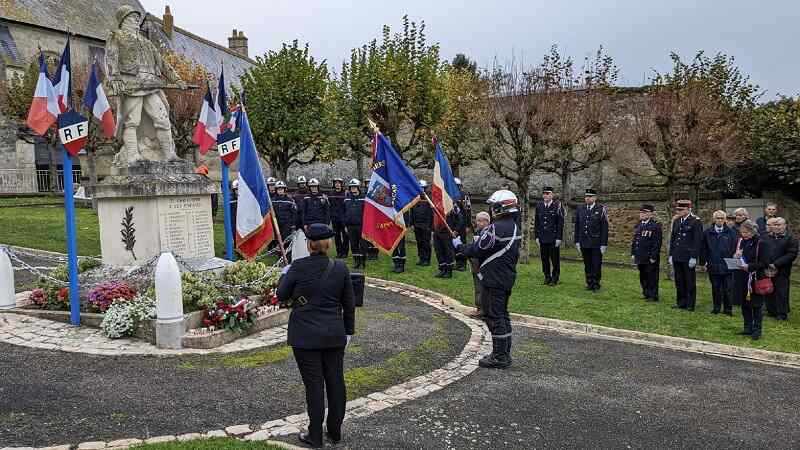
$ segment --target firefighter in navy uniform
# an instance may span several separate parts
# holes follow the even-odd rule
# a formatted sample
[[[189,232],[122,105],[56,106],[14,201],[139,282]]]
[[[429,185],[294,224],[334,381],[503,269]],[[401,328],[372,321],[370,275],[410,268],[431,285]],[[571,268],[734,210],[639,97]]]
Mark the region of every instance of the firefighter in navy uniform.
[[[519,209],[517,197],[511,191],[499,190],[488,199],[494,222],[482,231],[477,241],[465,246],[458,236],[451,241],[455,247],[471,258],[478,258],[480,265],[478,276],[480,281],[483,311],[486,323],[492,334],[493,352],[479,361],[480,367],[497,368],[508,368],[511,364],[512,329],[508,309],[508,303],[516,278],[516,268],[523,231],[515,222],[512,214]]]
[[[361,184],[358,179],[354,178],[348,182],[348,193],[343,203],[344,207],[344,223],[346,227],[349,240],[350,247],[354,262],[354,269],[365,269],[365,265],[366,255],[365,256],[366,242],[362,238],[362,220],[365,196],[361,192]]]
[[[438,278],[452,278],[452,274],[455,264],[455,257],[456,251],[452,244],[453,237],[447,227],[441,220],[438,215],[434,215],[434,230],[433,235],[434,247],[438,264],[439,272],[434,276]],[[445,218],[450,229],[454,231],[460,229],[462,215],[458,204],[454,204],[453,209]]]
[[[281,237],[285,241],[295,232],[298,209],[294,201],[287,193],[286,183],[282,181],[276,181],[275,186],[276,193],[271,199],[274,207],[275,215]],[[286,250],[289,251],[288,247]]]
[[[275,195],[276,193],[276,187],[277,179],[273,177],[269,177],[266,181],[267,187],[268,187],[268,191],[271,197]]]
[[[599,291],[601,287],[600,283],[602,274],[602,258],[607,248],[608,238],[608,221],[607,208],[603,205],[596,202],[597,194],[594,189],[587,189],[585,193],[585,204],[578,207],[575,214],[574,223],[574,240],[576,247],[581,253],[584,264],[586,283],[586,289],[595,293]]]
[[[643,298],[649,302],[657,302],[659,298],[658,290],[660,263],[660,253],[663,236],[661,224],[653,218],[654,206],[645,203],[640,209],[639,217],[640,221],[636,225],[631,246],[631,257],[638,269]]]
[[[694,311],[696,298],[696,267],[700,256],[703,234],[703,229],[700,219],[691,213],[692,202],[688,200],[679,200],[677,203],[676,212],[678,216],[673,222],[669,246],[669,264],[673,266],[675,274],[675,282],[677,294],[677,303],[672,307],[690,311]]]
[[[307,186],[307,180],[305,176],[299,176],[297,179],[297,189],[292,197],[298,209],[298,213],[296,217],[296,221],[295,226],[298,229],[303,229],[302,207],[304,199],[309,193]]]
[[[334,178],[333,183],[333,190],[328,194],[328,198],[330,205],[330,211],[332,226],[334,233],[334,240],[336,248],[337,258],[347,258],[349,251],[349,241],[344,223],[344,201],[346,194],[342,178]]]
[[[330,205],[327,196],[320,191],[320,183],[316,178],[311,178],[308,182],[309,194],[304,197],[301,209],[301,213],[304,229],[306,231],[311,224],[318,223],[329,225],[331,220]]]
[[[405,233],[398,243],[393,252],[392,257],[393,266],[392,273],[403,273],[404,271],[406,259],[406,245]],[[403,215],[404,220],[405,224],[409,225],[411,212],[407,210]]]
[[[454,229],[464,242],[469,242],[467,231],[468,228],[472,228],[471,201],[468,195],[464,190],[460,178],[456,177],[455,176],[454,181],[458,188],[461,195],[460,199],[456,202],[461,212],[461,216],[459,220],[459,229]],[[459,271],[466,271],[467,257],[461,253],[456,252],[455,257],[455,269]]]
[[[420,200],[412,207],[410,217],[410,223],[413,228],[417,245],[418,255],[418,266],[429,266],[431,259],[431,244],[434,212],[424,195],[420,195]],[[420,180],[420,186],[424,191],[428,185],[425,180]]]
[[[540,249],[540,254],[544,276],[544,284],[554,286],[558,284],[560,276],[560,246],[563,240],[564,212],[560,202],[553,200],[553,188],[546,185],[543,189],[543,201],[536,203],[534,214],[535,221],[534,236]]]

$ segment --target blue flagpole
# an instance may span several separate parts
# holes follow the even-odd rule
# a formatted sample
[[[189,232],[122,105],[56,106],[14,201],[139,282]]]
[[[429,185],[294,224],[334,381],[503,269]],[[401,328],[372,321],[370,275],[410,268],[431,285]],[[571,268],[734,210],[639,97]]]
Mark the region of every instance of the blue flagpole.
[[[64,146],[60,144],[62,152],[64,187],[64,197],[66,228],[69,281],[70,305],[70,321],[73,326],[80,326],[80,309],[78,279],[77,251],[76,234],[75,214],[73,192],[73,170],[71,157]]]
[[[223,161],[221,161],[222,181],[224,216],[225,239],[226,243],[225,247],[226,251],[226,259],[232,261],[234,260],[233,247],[233,238],[231,212],[230,184],[229,181],[229,166]]]

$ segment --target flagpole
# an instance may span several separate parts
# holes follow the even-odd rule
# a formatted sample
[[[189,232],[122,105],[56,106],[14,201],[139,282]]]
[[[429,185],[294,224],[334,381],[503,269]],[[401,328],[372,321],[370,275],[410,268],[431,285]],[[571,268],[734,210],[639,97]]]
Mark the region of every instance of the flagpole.
[[[427,193],[423,192],[425,198],[439,218],[443,223],[451,235],[456,236],[458,235],[451,228],[447,222],[446,219],[429,197]]]
[[[229,177],[229,166],[222,160],[220,160],[221,164],[223,200],[224,216],[225,241],[226,257],[227,260],[233,261],[234,257],[233,250],[233,237],[231,211],[231,201]]]
[[[279,248],[281,252],[282,259],[287,266],[289,263],[286,252],[283,240],[281,235],[272,201],[270,200],[270,214],[273,222],[273,226],[278,240]]]
[[[63,144],[59,144],[62,151],[62,158],[64,183],[64,197],[68,261],[70,308],[70,323],[74,326],[80,326],[80,310],[78,276],[76,231],[73,188],[73,174],[72,159]]]

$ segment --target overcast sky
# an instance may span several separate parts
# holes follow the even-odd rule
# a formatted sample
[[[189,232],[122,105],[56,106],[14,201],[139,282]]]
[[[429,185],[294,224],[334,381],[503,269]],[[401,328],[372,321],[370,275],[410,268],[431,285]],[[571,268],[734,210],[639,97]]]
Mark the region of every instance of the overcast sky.
[[[312,54],[319,59],[326,59],[331,67],[337,70],[351,49],[379,36],[383,23],[398,29],[404,13],[416,21],[426,21],[428,41],[440,43],[442,55],[449,59],[457,53],[464,53],[487,67],[496,56],[501,61],[510,60],[512,54],[523,57],[526,63],[536,63],[552,44],[557,44],[578,61],[602,44],[615,59],[621,70],[621,85],[639,85],[650,76],[653,69],[664,71],[670,69],[669,54],[673,50],[688,58],[701,48],[710,54],[721,52],[735,56],[741,69],[766,91],[766,99],[781,94],[795,95],[800,93],[800,62],[800,0],[606,0],[526,0],[477,1],[469,0],[407,0],[395,2],[342,0],[140,0],[149,12],[160,16],[168,3],[171,7],[176,25],[226,46],[232,28],[243,30],[249,38],[250,55],[261,54],[294,39],[310,43]]]

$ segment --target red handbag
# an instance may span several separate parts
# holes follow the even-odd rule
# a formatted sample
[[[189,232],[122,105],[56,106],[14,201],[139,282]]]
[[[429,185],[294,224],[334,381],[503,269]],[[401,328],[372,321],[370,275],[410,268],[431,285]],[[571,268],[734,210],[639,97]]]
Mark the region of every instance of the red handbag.
[[[772,294],[774,291],[774,286],[771,278],[767,277],[761,279],[757,279],[756,272],[754,272],[753,275],[754,280],[752,286],[753,293],[764,296]],[[758,242],[756,252],[756,262],[758,259],[758,253],[760,246],[760,242]]]

